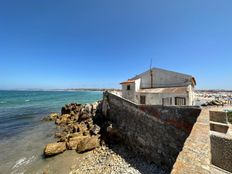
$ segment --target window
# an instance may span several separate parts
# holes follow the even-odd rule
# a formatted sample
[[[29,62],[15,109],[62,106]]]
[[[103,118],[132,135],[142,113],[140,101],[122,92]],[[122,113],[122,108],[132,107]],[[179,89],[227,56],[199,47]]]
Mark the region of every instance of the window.
[[[162,105],[164,105],[168,106],[172,105],[172,97],[165,97],[167,98],[162,98]]]
[[[186,98],[182,97],[175,97],[175,105],[181,105],[179,106],[183,105],[186,105]]]
[[[140,104],[146,104],[146,96],[140,96]]]
[[[127,85],[127,90],[130,90],[130,85]]]

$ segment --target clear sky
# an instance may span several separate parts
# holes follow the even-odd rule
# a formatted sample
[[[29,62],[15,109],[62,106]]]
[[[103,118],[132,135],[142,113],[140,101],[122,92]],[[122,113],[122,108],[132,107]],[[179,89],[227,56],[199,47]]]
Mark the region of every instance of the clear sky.
[[[189,74],[196,77],[198,89],[217,88],[232,89],[232,0],[226,0],[102,0],[0,0],[0,89],[45,88],[96,87],[119,87],[119,82],[127,79],[148,69],[151,57],[153,60],[153,66]]]

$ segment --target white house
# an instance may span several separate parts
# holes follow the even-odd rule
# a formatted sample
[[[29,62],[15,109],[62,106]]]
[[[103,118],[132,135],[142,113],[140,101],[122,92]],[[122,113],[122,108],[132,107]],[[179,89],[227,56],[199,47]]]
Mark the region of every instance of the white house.
[[[193,76],[175,72],[157,68],[153,68],[128,80],[121,83],[122,87],[122,97],[132,101],[139,104],[156,105],[194,105],[194,88],[196,84],[195,78]]]

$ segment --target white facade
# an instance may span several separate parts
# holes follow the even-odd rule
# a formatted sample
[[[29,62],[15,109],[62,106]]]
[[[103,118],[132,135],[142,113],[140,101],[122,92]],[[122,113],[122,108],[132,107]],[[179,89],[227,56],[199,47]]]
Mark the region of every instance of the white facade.
[[[194,88],[196,84],[194,77],[187,75],[162,69],[154,68],[132,78],[127,81],[121,83],[122,87],[122,97],[132,101],[139,104],[156,105],[194,105]]]

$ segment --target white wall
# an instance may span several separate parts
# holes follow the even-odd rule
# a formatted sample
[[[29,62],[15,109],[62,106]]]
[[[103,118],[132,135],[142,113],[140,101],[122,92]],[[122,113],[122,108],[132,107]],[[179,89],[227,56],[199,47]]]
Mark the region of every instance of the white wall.
[[[153,69],[152,72],[152,78],[154,80],[151,80],[151,74],[149,71],[146,73],[141,75],[141,88],[151,88],[151,81],[152,81],[153,82],[152,87],[165,87],[182,86],[186,86],[190,84],[191,84],[191,76],[186,75],[173,72],[171,72],[164,70],[157,69]]]
[[[132,101],[134,102],[135,94],[135,83],[130,83],[128,84],[122,84],[122,97]],[[130,85],[130,90],[127,90],[127,86]]]
[[[146,104],[149,105],[162,105],[162,100],[163,98],[172,97],[172,105],[175,105],[175,97],[182,97],[186,98],[186,105],[189,105],[189,99],[187,93],[185,94],[172,94],[156,93],[136,93],[137,97],[138,95],[138,101],[137,99],[136,103],[140,104],[140,95],[146,96]]]

